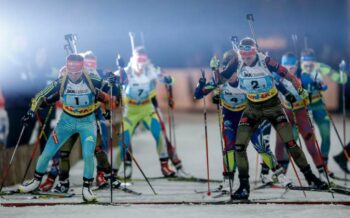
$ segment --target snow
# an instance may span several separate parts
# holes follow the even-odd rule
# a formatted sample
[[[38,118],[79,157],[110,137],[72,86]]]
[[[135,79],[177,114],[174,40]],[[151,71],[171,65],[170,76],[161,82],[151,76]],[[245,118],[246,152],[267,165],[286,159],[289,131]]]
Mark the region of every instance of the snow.
[[[11,217],[75,217],[93,218],[100,217],[164,217],[250,217],[316,217],[345,217],[349,208],[345,206],[325,205],[312,206],[308,205],[121,205],[117,206],[85,205],[63,205],[57,206],[12,208],[0,206],[0,218]],[[168,181],[164,179],[150,181],[159,195],[154,196],[135,164],[133,170],[133,176],[136,180],[130,188],[143,194],[139,196],[132,195],[119,191],[114,192],[113,202],[151,202],[174,201],[215,201],[228,200],[228,197],[214,199],[203,194],[194,193],[194,189],[206,191],[207,183],[182,182]],[[206,178],[204,132],[203,119],[202,114],[176,114],[176,125],[177,147],[179,155],[187,172],[202,178]],[[154,141],[149,133],[140,133],[133,138],[133,151],[136,158],[148,177],[154,177],[161,176],[160,168]],[[281,189],[264,189],[251,191],[250,199],[269,199],[275,201],[349,201],[350,197],[336,194],[334,200],[330,193],[307,192],[305,197],[301,191],[290,191],[281,197],[285,190]],[[219,141],[219,133],[216,113],[208,114],[208,121],[210,161],[210,178],[218,180],[222,179],[222,164],[221,147]],[[83,163],[79,162],[71,171],[71,183],[77,196],[72,198],[58,199],[29,199],[30,195],[22,196],[7,196],[0,200],[0,203],[15,202],[82,202],[80,185],[82,181],[82,169]],[[250,166],[250,181],[255,180],[256,170],[256,153],[250,145],[248,151]],[[332,144],[330,157],[339,152],[341,147],[332,128]],[[109,191],[95,192],[100,202],[109,202],[110,198]],[[335,164],[331,157],[329,163],[331,171],[340,176],[344,176]],[[297,184],[297,180],[291,167],[287,175]],[[341,135],[341,117],[334,116]],[[271,145],[274,150],[275,135],[273,131]],[[218,187],[221,183],[211,183],[212,188]],[[313,167],[310,156],[306,153],[307,157]],[[235,177],[235,189],[237,186],[237,177]],[[336,183],[344,186],[344,182],[336,182]],[[347,128],[350,128],[350,122],[347,122]],[[302,185],[306,185],[305,180]]]

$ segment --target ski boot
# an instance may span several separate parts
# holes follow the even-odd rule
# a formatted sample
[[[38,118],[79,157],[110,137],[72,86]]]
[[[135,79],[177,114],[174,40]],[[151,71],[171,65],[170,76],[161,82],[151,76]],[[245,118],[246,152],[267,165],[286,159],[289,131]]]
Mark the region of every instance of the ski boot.
[[[98,186],[100,188],[104,188],[108,186],[108,183],[106,179],[105,178],[105,173],[103,171],[99,170],[97,171],[96,180],[96,186]]]
[[[350,170],[348,168],[348,160],[345,154],[343,153],[348,151],[341,151],[338,155],[334,156],[333,157],[334,160],[338,165],[345,173],[350,174]]]
[[[42,191],[46,192],[52,189],[53,186],[55,182],[55,180],[57,176],[50,174],[49,174],[44,182],[39,186],[39,190]]]
[[[105,177],[108,181],[110,178],[112,185],[112,186],[114,189],[118,189],[121,185],[121,183],[117,178],[118,170],[114,169],[113,170],[113,175],[110,174],[112,173],[106,174],[105,173]]]
[[[326,183],[322,181],[313,174],[311,170],[310,166],[307,166],[307,167],[302,170],[301,170],[304,175],[304,176],[307,181],[309,186],[324,190],[329,188],[327,184],[328,183]]]
[[[58,183],[55,187],[53,191],[57,193],[67,193],[69,191],[70,183],[68,178],[63,180],[60,179]]]
[[[161,171],[165,178],[166,177],[173,177],[175,176],[175,172],[169,168],[168,159],[167,157],[166,159],[162,159],[160,160],[161,166]]]
[[[178,161],[174,162],[176,161],[172,161],[172,164],[175,166],[176,170],[176,176],[179,177],[186,178],[190,178],[193,176],[185,171],[181,161],[179,159]]]
[[[132,166],[132,162],[127,160],[125,162],[125,177],[126,179],[130,179],[132,175],[133,170]],[[124,178],[124,173],[123,176]]]
[[[19,186],[18,188],[19,192],[26,193],[34,191],[38,189],[40,185],[42,178],[44,174],[35,171],[34,178],[27,183]]]
[[[249,198],[250,190],[249,177],[241,177],[239,178],[240,182],[240,185],[238,189],[231,195],[231,200],[247,200]]]
[[[291,181],[284,173],[284,169],[281,167],[275,170],[274,175],[277,179],[280,184],[284,187],[288,187],[292,186],[292,182]]]
[[[262,183],[264,184],[271,183],[273,182],[270,176],[269,175],[269,168],[265,163],[261,163],[261,169],[260,178]]]
[[[84,182],[83,181],[82,196],[84,201],[87,202],[96,202],[97,200],[96,196],[94,194],[91,189],[92,181],[93,183],[93,179],[94,178],[90,179],[83,178]]]

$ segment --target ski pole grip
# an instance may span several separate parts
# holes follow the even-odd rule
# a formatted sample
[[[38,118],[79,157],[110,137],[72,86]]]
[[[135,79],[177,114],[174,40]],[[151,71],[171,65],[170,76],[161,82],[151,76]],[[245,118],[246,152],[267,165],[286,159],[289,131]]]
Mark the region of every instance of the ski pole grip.
[[[202,78],[206,79],[205,78],[205,72],[202,68],[201,71]]]
[[[246,18],[248,21],[252,21],[253,22],[254,21],[254,17],[253,14],[248,14],[247,13]]]

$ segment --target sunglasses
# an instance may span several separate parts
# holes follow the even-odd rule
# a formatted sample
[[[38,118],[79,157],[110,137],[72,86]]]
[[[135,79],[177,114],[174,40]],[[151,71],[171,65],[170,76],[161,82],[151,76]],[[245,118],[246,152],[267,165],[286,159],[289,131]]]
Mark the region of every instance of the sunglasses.
[[[239,48],[239,52],[242,57],[245,56],[254,56],[256,53],[256,48],[254,46],[248,45],[240,45]]]

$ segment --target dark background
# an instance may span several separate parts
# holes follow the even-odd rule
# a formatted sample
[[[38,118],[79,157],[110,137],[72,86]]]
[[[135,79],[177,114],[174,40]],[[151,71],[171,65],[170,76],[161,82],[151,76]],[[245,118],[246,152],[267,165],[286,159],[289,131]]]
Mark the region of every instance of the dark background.
[[[341,58],[349,59],[347,52],[347,0],[332,1],[328,0],[217,0],[179,0],[175,1],[165,0],[101,0],[97,1],[85,0],[72,0],[49,1],[29,0],[25,1],[11,0],[0,0],[0,46],[2,54],[6,51],[14,38],[20,36],[26,39],[27,45],[24,53],[30,57],[37,49],[42,47],[46,48],[50,63],[55,66],[61,66],[64,62],[65,53],[63,49],[64,40],[63,35],[75,32],[78,36],[78,49],[82,51],[91,50],[96,53],[99,59],[99,66],[103,68],[114,68],[116,53],[119,52],[127,58],[130,54],[129,31],[140,32],[144,33],[147,48],[153,61],[162,67],[200,67],[208,65],[211,56],[215,53],[221,54],[225,50],[230,49],[230,37],[234,34],[242,37],[251,35],[245,17],[247,13],[253,13],[255,17],[256,34],[259,39],[267,39],[275,37],[284,39],[287,44],[278,50],[268,46],[264,49],[270,51],[270,55],[277,58],[287,50],[293,50],[291,39],[291,34],[296,33],[299,39],[299,51],[303,46],[303,36],[308,35],[309,47],[314,48],[317,52],[319,60],[326,62],[336,67]]]
[[[347,7],[349,3],[345,0],[208,0],[94,0],[22,0],[0,0],[0,87],[5,98],[5,106],[10,122],[10,133],[7,143],[8,148],[15,145],[21,126],[21,117],[26,114],[32,97],[47,84],[48,79],[57,78],[57,70],[65,63],[64,34],[75,33],[78,38],[78,51],[92,50],[97,56],[99,68],[114,70],[116,54],[119,52],[127,60],[131,53],[128,31],[137,32],[137,45],[141,41],[140,32],[144,32],[145,46],[154,63],[164,68],[206,67],[214,54],[220,55],[231,47],[230,37],[235,34],[240,38],[251,35],[246,18],[246,13],[253,13],[255,18],[254,26],[260,47],[271,56],[279,60],[283,52],[294,51],[291,36],[296,33],[298,37],[297,49],[299,53],[304,46],[304,36],[308,37],[308,46],[315,49],[319,60],[328,64],[337,69],[342,58],[349,62],[348,44],[349,22]],[[27,130],[22,142],[27,142],[32,134]],[[347,93],[350,89],[348,82]]]

